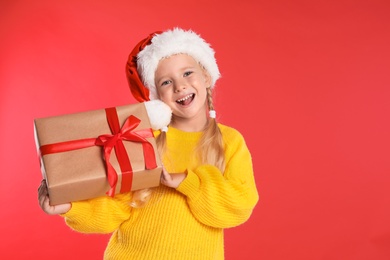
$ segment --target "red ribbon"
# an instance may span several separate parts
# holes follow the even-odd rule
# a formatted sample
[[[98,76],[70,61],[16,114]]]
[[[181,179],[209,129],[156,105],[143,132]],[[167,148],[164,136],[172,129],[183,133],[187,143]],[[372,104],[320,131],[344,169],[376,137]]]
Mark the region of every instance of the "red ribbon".
[[[105,109],[107,120],[112,133],[101,135],[96,138],[89,138],[62,142],[44,145],[40,147],[41,156],[48,154],[63,152],[90,147],[95,145],[103,147],[103,151],[107,172],[107,176],[111,189],[106,193],[110,196],[114,196],[115,193],[118,176],[115,170],[109,160],[112,150],[114,149],[122,172],[121,193],[130,191],[132,186],[133,172],[130,161],[124,146],[123,140],[142,143],[145,162],[145,169],[153,169],[157,167],[154,149],[151,143],[145,138],[154,137],[151,128],[134,131],[135,128],[140,124],[141,120],[132,115],[128,117],[120,129],[120,125],[116,109],[117,108],[113,107]]]

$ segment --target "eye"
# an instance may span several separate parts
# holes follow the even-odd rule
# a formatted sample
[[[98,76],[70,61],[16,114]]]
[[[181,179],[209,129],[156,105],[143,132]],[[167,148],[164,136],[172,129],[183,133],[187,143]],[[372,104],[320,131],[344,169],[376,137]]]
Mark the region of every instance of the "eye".
[[[171,80],[165,80],[167,81],[163,81],[160,85],[160,86],[164,86],[170,84],[171,82]]]
[[[186,77],[192,74],[194,72],[192,71],[188,71],[186,72],[185,72],[183,76]]]

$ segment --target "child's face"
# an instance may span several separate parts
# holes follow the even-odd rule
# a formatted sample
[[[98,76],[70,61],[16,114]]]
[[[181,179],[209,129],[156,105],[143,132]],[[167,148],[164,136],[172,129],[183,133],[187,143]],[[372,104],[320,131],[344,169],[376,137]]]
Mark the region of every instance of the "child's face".
[[[211,83],[211,78],[205,69],[203,69],[197,61],[190,56],[185,54],[177,54],[161,60],[158,65],[155,75],[155,83],[160,100],[167,104],[172,109],[174,117],[179,117],[183,119],[190,119],[198,117],[204,119],[206,116],[206,108],[207,88],[209,88]]]

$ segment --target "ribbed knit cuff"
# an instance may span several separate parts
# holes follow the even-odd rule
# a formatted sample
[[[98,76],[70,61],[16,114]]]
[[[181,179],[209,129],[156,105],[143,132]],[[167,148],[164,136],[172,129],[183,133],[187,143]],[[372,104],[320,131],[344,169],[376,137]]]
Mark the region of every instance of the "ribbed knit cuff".
[[[200,180],[198,176],[193,172],[188,170],[187,172],[187,176],[182,182],[176,190],[182,193],[187,196],[192,197],[196,196],[196,194],[199,194],[200,184]]]

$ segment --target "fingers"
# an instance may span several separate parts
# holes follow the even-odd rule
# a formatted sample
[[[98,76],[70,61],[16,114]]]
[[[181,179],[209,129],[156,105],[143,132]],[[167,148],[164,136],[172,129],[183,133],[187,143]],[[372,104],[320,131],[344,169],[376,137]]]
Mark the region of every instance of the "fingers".
[[[44,194],[47,194],[47,188],[46,181],[44,180],[42,180],[38,189],[38,197],[39,197]]]
[[[39,205],[44,212],[50,215],[53,215],[65,213],[70,210],[71,206],[71,203],[67,203],[54,206],[50,205],[50,199],[49,197],[47,185],[45,180],[42,180],[40,185],[38,189],[38,199]]]
[[[162,172],[162,176],[161,176],[164,181],[168,181],[172,179],[171,175],[167,172],[165,168],[163,168]]]
[[[48,213],[48,210],[50,207],[49,203],[50,201],[48,194],[48,191],[46,181],[43,179],[40,184],[39,188],[38,189],[38,199],[39,205],[45,213]]]
[[[187,174],[183,173],[180,173],[170,174],[165,170],[163,170],[163,173],[160,181],[161,183],[162,184],[168,187],[175,188],[177,188],[184,179],[186,178]]]
[[[38,199],[40,202],[46,197],[48,197],[48,190],[47,185],[45,180],[42,180],[38,189]]]
[[[40,197],[39,202],[39,204],[42,209],[45,213],[50,214],[50,210],[49,212],[50,207],[49,203],[50,201],[48,196],[47,195],[45,196]]]

